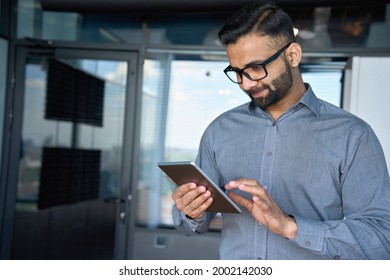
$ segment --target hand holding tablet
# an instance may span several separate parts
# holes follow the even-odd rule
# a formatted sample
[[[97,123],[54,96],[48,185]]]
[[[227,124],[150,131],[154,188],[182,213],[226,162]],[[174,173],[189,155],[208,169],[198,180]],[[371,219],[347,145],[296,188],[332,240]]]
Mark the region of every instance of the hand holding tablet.
[[[213,198],[213,202],[212,203],[207,210],[207,212],[235,213],[241,213],[241,209],[227,196],[223,190],[219,187],[193,162],[187,161],[183,162],[161,162],[157,164],[163,172],[178,186],[191,182],[195,183],[200,186],[204,186],[210,191]]]

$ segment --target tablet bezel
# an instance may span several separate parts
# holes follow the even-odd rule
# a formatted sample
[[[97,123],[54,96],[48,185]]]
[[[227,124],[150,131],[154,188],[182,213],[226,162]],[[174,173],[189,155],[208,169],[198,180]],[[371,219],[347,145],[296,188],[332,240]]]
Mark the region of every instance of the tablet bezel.
[[[159,162],[158,165],[161,170],[178,186],[191,182],[195,183],[200,186],[204,186],[210,191],[213,198],[213,202],[206,211],[208,212],[231,213],[241,213],[241,209],[232,201],[222,189],[215,184],[195,162],[191,161],[184,161],[180,162]]]

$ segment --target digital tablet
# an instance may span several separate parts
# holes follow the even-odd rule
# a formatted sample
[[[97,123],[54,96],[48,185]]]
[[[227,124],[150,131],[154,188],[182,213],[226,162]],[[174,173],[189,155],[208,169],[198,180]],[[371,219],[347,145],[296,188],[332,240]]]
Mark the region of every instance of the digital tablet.
[[[178,186],[188,183],[192,182],[206,187],[210,191],[213,198],[213,202],[206,211],[209,212],[232,213],[241,213],[241,209],[226,195],[224,191],[213,182],[195,163],[190,161],[184,162],[161,162],[157,164],[163,172]]]

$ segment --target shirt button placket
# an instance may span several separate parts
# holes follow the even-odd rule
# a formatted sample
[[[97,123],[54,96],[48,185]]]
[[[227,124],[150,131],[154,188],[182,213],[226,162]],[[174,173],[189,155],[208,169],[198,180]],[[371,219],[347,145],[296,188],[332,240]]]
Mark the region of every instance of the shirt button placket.
[[[271,120],[269,124],[266,128],[266,130],[263,149],[264,149],[262,163],[262,167],[260,172],[260,176],[262,181],[260,182],[261,184],[270,186],[271,184],[274,160],[274,154],[276,142],[277,134],[277,124],[275,121]]]
[[[259,170],[259,176],[261,180],[260,184],[262,184],[264,189],[268,192],[271,190],[270,187],[272,184],[273,169],[275,152],[275,148],[277,136],[277,123],[271,119],[268,124],[265,128],[265,132],[264,143],[262,154],[261,168]],[[257,224],[256,227],[258,234],[256,234],[256,246],[254,258],[262,257],[263,259],[267,259],[268,240],[268,236],[269,232],[267,228],[262,225]]]

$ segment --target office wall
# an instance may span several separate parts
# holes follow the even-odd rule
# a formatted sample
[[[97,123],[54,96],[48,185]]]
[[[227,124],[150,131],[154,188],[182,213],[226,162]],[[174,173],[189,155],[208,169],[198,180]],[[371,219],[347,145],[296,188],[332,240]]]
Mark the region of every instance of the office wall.
[[[390,112],[389,108],[390,102],[390,57],[356,57],[350,59],[347,66],[344,93],[344,108],[354,114],[360,117],[368,123],[369,123],[377,135],[383,147],[388,167],[390,166]]]

